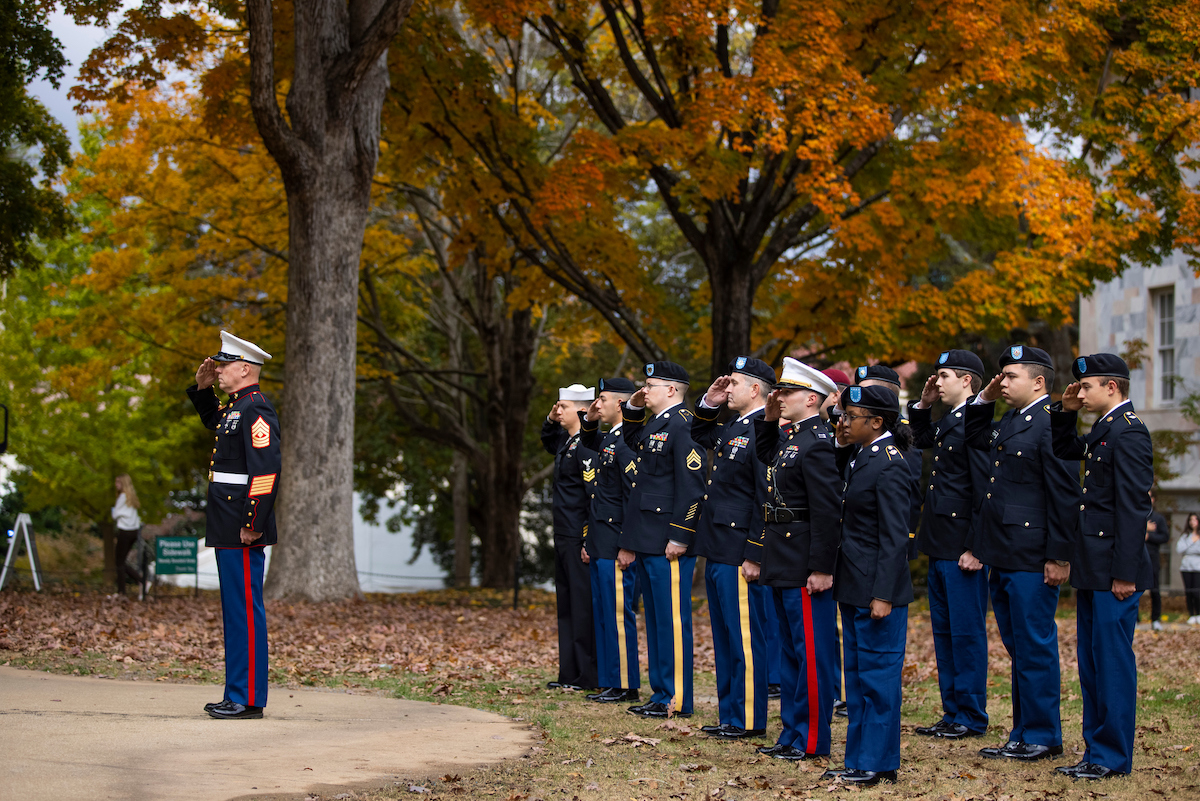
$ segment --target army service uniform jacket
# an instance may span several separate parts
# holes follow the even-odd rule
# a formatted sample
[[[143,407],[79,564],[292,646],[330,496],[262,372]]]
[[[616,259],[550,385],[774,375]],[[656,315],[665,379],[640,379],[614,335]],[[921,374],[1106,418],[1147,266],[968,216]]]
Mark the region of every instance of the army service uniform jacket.
[[[279,425],[275,409],[255,383],[231,394],[228,403],[221,404],[213,388],[198,389],[194,384],[186,390],[204,426],[216,432],[210,465],[206,512],[206,546],[217,548],[241,548],[240,530],[246,528],[262,534],[252,547],[277,544],[277,533],[274,509],[281,465]]]
[[[1054,452],[1063,459],[1084,461],[1083,494],[1078,507],[1078,522],[1070,578],[1073,588],[1109,592],[1114,579],[1135,583],[1137,591],[1153,587],[1153,572],[1145,545],[1147,520],[1151,512],[1150,492],[1153,483],[1152,444],[1149,432],[1129,402],[1124,402],[1096,421],[1087,436],[1077,436],[1077,412],[1063,410],[1060,402],[1050,407]]]
[[[766,467],[756,456],[756,421],[762,419],[764,413],[762,409],[724,424],[718,422],[721,409],[706,408],[697,400],[691,431],[692,438],[701,448],[714,450],[713,466],[707,482],[696,535],[696,554],[716,563],[739,566],[747,558],[757,561],[761,558],[759,544],[763,528],[763,506],[767,499]]]
[[[596,462],[596,453],[581,446],[581,432],[571,436],[562,425],[547,419],[542,425],[541,440],[546,451],[554,456],[553,487],[553,530],[555,536],[580,539],[586,536],[588,510],[590,503],[590,489],[584,475],[585,471],[593,470]]]
[[[912,491],[912,474],[903,454],[893,443],[891,436],[885,436],[860,449],[848,466],[848,476],[842,498],[841,519],[841,540],[833,586],[834,600],[861,608],[868,608],[874,598],[889,602],[894,606],[908,605],[914,598],[908,561],[910,495]]]
[[[611,560],[618,559],[619,539],[623,524],[626,504],[636,473],[635,456],[625,443],[619,426],[601,435],[598,421],[587,421],[582,411],[581,447],[597,452],[594,468],[584,468],[584,477],[590,487],[590,501],[588,519],[588,534],[584,541],[589,557]]]
[[[625,511],[625,519],[619,543],[621,547],[638,553],[663,554],[669,541],[673,540],[687,546],[691,554],[704,491],[704,461],[701,450],[691,438],[691,412],[680,404],[654,416],[646,409],[631,409],[627,401],[623,406],[623,435],[626,443],[634,454],[637,474],[632,483]]]
[[[921,494],[924,498],[923,513],[917,541],[920,551],[936,559],[957,561],[967,547],[968,534],[978,524],[979,512],[990,473],[987,468],[987,454],[980,450],[966,447],[965,406],[949,411],[933,424],[931,409],[919,409],[911,402],[908,410],[915,448],[932,450],[933,458],[929,480]]]
[[[791,522],[766,522],[749,558],[761,564],[759,582],[767,586],[786,588],[804,587],[811,572],[834,573],[838,548],[839,508],[838,475],[835,462],[833,434],[821,418],[816,415],[781,429],[777,421],[755,420],[757,458],[768,466],[768,504],[794,511],[798,519]]]
[[[1055,456],[1052,443],[1049,399],[1043,398],[1023,411],[1011,409],[997,422],[993,420],[995,403],[969,403],[965,406],[967,444],[988,454],[988,476],[981,505],[979,525],[968,534],[967,546],[983,564],[1006,570],[1042,573],[1047,560],[1065,561],[1071,559],[1080,497],[1077,466]]]

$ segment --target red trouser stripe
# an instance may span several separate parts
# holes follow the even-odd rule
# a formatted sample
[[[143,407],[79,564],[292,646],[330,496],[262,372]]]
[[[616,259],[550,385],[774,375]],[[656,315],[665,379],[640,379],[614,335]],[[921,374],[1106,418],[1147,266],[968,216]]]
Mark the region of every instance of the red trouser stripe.
[[[805,649],[807,673],[808,719],[808,739],[804,750],[810,754],[815,752],[817,745],[820,704],[817,664],[815,650],[815,637],[812,612],[811,597],[807,588],[802,588],[803,623],[805,638]]]
[[[244,589],[245,593],[248,640],[248,706],[257,706],[255,694],[255,647],[254,608],[252,587],[251,566],[249,548],[243,548]]]

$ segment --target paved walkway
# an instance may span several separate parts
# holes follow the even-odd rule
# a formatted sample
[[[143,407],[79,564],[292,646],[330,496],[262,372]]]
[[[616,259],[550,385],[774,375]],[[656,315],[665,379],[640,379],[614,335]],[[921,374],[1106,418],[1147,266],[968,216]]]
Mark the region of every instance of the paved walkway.
[[[220,687],[72,677],[0,667],[0,797],[22,801],[129,799],[182,799],[201,801],[270,796],[297,798],[311,792],[327,797],[357,788],[382,786],[398,778],[460,771],[525,753],[535,740],[529,728],[497,715],[462,707],[341,693],[272,688],[263,720],[222,721],[210,718],[201,711],[205,702],[220,700]]]

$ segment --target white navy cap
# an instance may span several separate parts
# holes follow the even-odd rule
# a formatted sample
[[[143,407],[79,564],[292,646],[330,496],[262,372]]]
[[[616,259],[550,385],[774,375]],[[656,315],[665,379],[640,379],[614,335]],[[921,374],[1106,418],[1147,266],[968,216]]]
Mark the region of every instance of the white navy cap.
[[[830,378],[814,368],[793,358],[783,357],[783,370],[779,380],[775,385],[776,389],[785,388],[802,388],[826,395],[837,393],[837,386]]]
[[[559,393],[559,400],[582,402],[595,400],[595,387],[586,387],[581,384],[576,383],[564,388],[560,388]]]
[[[256,345],[222,330],[221,335],[222,340],[221,351],[212,357],[213,361],[222,362],[228,362],[243,361],[258,365],[264,364],[265,360],[273,358],[266,352]]]

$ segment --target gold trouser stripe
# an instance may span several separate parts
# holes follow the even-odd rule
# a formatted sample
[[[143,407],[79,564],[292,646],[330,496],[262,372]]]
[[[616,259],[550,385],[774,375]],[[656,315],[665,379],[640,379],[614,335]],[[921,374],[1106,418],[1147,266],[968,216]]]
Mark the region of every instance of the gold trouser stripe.
[[[842,617],[840,611],[840,607],[835,606],[835,617],[838,639],[837,648],[841,650],[839,662],[841,669],[840,694],[840,700],[845,701],[846,697],[845,664],[845,659],[843,646],[844,638],[843,640]]]
[[[680,571],[679,560],[669,560],[671,578],[672,622],[674,669],[674,683],[672,701],[673,712],[681,712],[681,698],[683,687],[683,627],[680,591]]]
[[[627,642],[626,638],[625,605],[623,581],[624,571],[622,571],[618,563],[614,561],[615,581],[615,610],[618,645],[620,677],[620,688],[629,689]]]
[[[754,720],[755,685],[754,680],[754,665],[751,636],[750,621],[750,608],[747,583],[739,568],[737,572],[738,584],[739,618],[741,633],[741,648],[745,665],[744,686],[744,715],[743,719],[746,729],[753,729],[758,721]]]

